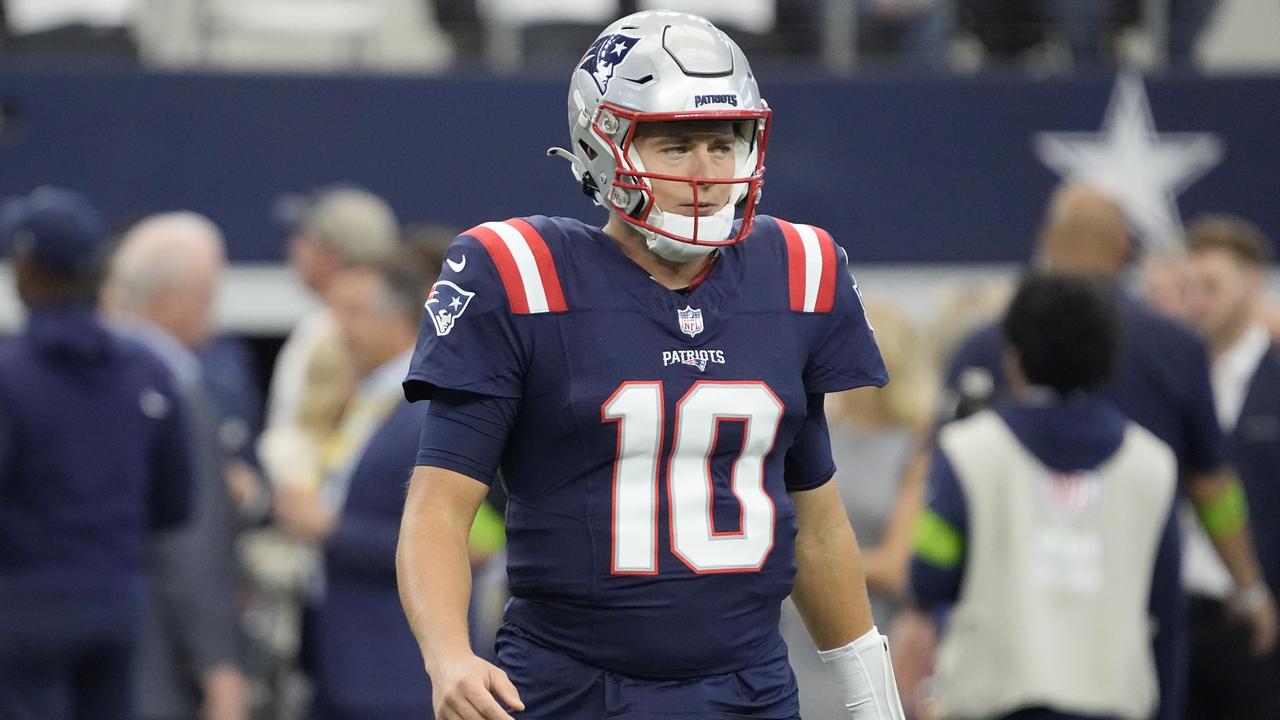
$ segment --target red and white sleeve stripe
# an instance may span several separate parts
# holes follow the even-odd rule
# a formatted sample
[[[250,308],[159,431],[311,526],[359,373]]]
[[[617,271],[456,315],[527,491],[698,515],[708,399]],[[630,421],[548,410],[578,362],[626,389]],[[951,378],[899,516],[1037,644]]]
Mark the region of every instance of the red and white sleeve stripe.
[[[497,268],[505,289],[512,314],[532,314],[567,311],[567,307],[554,261],[546,242],[535,228],[523,219],[516,218],[501,222],[486,222],[464,233],[475,238],[484,246]]]
[[[802,224],[794,224],[775,218],[784,235],[787,251],[791,311],[830,313],[834,303],[838,267],[834,240],[824,229]]]

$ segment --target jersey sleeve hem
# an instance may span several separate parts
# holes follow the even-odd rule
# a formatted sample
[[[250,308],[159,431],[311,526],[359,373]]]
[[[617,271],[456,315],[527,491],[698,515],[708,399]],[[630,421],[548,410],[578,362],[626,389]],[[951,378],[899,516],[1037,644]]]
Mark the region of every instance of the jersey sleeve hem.
[[[427,369],[413,369],[407,375],[402,384],[404,395],[409,402],[430,399],[436,390],[441,388],[497,397],[517,399],[522,396],[519,380],[509,382],[499,375],[482,378],[472,382],[463,383],[451,380]]]
[[[806,385],[806,391],[813,393],[830,393],[870,386],[883,387],[888,383],[889,379],[886,374],[842,374]]]
[[[829,471],[820,474],[816,480],[810,480],[803,482],[796,483],[786,482],[786,490],[788,493],[795,492],[802,492],[816,489],[825,485],[833,479],[836,471],[836,467],[832,466]]]
[[[497,475],[490,475],[484,469],[456,455],[438,451],[419,451],[415,464],[417,466],[434,467],[458,473],[487,486],[491,484]]]

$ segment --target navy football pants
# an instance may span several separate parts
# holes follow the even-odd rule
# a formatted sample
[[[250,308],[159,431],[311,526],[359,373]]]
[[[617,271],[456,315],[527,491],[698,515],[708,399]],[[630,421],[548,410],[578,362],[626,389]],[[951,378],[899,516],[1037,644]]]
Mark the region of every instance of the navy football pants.
[[[587,665],[529,640],[507,624],[497,633],[498,662],[516,686],[527,711],[512,714],[520,720],[741,720],[799,720],[798,692],[794,676],[785,655],[778,660],[738,672],[675,680],[657,680],[623,675]]]
[[[5,628],[0,634],[0,720],[134,720],[134,641],[127,637],[118,637],[119,633],[85,634],[75,637],[68,633],[52,633],[42,637],[34,632],[15,632],[13,628]]]

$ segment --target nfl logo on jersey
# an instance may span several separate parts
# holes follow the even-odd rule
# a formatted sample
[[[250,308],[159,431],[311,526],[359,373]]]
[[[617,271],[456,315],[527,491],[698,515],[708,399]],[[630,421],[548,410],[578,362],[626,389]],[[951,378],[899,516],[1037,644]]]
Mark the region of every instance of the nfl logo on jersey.
[[[692,337],[702,332],[704,328],[703,319],[701,309],[694,309],[687,305],[684,309],[677,310],[680,330],[684,333]]]
[[[425,307],[433,322],[438,336],[447,335],[452,329],[456,321],[465,311],[475,293],[467,291],[448,281],[441,280],[434,284],[426,301]]]

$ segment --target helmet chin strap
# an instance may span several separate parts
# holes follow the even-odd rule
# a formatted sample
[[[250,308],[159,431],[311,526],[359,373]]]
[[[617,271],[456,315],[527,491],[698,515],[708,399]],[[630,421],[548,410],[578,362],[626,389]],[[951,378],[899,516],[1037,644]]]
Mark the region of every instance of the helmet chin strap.
[[[703,257],[716,249],[714,246],[698,245],[675,240],[643,227],[635,226],[645,238],[648,249],[661,257],[673,262],[687,262]],[[734,218],[734,205],[727,204],[713,215],[697,217],[698,238],[722,240],[729,236]],[[694,237],[694,217],[662,212],[655,208],[648,219],[651,224],[667,232],[686,237]]]

